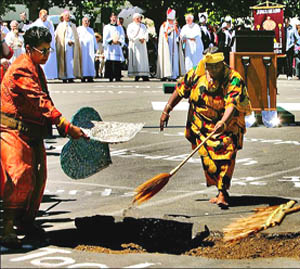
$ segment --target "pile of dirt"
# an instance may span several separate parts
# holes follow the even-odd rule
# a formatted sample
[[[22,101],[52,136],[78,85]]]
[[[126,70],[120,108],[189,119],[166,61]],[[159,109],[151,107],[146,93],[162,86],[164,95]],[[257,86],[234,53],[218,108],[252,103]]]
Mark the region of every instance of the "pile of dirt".
[[[140,246],[136,244],[132,243],[128,243],[130,244],[121,244],[121,250],[115,250],[108,248],[99,246],[95,246],[79,245],[75,248],[76,250],[93,252],[97,253],[114,254],[131,254],[136,253],[134,254],[141,253],[147,253],[147,251]]]
[[[224,243],[222,239],[223,237],[221,233],[215,233],[211,232],[211,235],[204,240],[202,245],[196,248],[194,248],[186,252],[185,255],[206,257],[216,259],[240,259],[263,258],[285,257],[294,258],[300,258],[300,234],[274,234],[276,235],[262,233],[250,236],[239,241],[231,243]]]
[[[211,231],[209,236],[202,241],[198,246],[185,251],[182,255],[196,256],[217,259],[243,259],[266,258],[283,257],[296,258],[300,259],[300,233],[294,234],[290,233],[280,234],[274,234],[260,233],[232,243],[223,243],[223,234],[220,232],[213,232]],[[131,243],[129,244],[122,244],[120,250],[115,250],[99,246],[78,245],[75,249],[83,251],[88,251],[100,253],[118,254],[141,253],[148,253],[143,247],[136,244]]]

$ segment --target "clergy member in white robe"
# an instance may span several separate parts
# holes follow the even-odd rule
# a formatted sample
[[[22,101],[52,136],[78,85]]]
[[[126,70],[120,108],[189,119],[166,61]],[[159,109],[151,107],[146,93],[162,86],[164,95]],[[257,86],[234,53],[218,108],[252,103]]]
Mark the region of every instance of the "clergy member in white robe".
[[[87,80],[87,82],[93,82],[93,78],[95,77],[95,68],[94,63],[95,53],[97,50],[97,42],[95,36],[94,30],[93,29],[89,27],[90,22],[88,17],[84,16],[82,20],[82,26],[79,26],[77,29],[78,34],[80,43],[82,60],[82,77],[81,81],[84,82]]]
[[[129,41],[129,47],[128,70],[128,77],[135,77],[135,81],[138,81],[141,76],[144,81],[149,81],[149,77],[150,73],[149,70],[149,66],[147,46],[146,42],[148,42],[149,38],[147,27],[142,23],[141,24],[142,15],[136,12],[133,16],[133,22],[128,25],[127,30],[127,34]]]
[[[204,49],[201,37],[201,31],[199,25],[194,23],[193,21],[194,17],[192,14],[188,14],[185,16],[186,22],[186,26],[185,24],[181,30],[180,35],[180,36],[183,43],[185,54],[185,70],[187,71],[198,65],[199,61],[203,58],[203,51]]]
[[[113,12],[110,17],[110,24],[104,26],[103,33],[103,41],[105,60],[105,78],[110,78],[108,79],[112,82],[114,78],[117,81],[121,81],[121,64],[125,59],[123,53],[122,48],[125,44],[125,34],[122,26],[117,24],[117,17]]]
[[[74,78],[82,78],[81,67],[81,51],[80,46],[79,39],[76,26],[70,21],[70,15],[69,11],[64,11],[63,15],[64,21],[58,24],[55,34],[56,47],[57,51],[58,70],[58,74],[59,78],[63,80],[64,83],[68,81],[69,83],[74,82]]]
[[[5,41],[9,47],[10,46],[13,50],[14,54],[13,55],[10,59],[10,63],[13,63],[15,59],[25,52],[24,44],[24,40],[23,35],[20,34],[18,28],[19,23],[15,20],[12,20],[10,24],[11,31],[9,31],[5,37]]]
[[[175,10],[169,8],[167,12],[167,21],[161,25],[159,35],[158,50],[157,73],[157,77],[164,81],[168,79],[170,81],[176,81],[177,78],[185,73],[183,52],[182,51],[182,46],[178,46],[180,32],[175,22]]]
[[[47,21],[48,14],[46,10],[42,9],[39,13],[39,18],[33,23],[29,26],[31,27],[35,26],[47,28],[50,32],[52,37],[52,40],[50,46],[52,49],[49,56],[48,60],[42,67],[46,76],[47,80],[54,79],[58,78],[57,64],[56,49],[55,40],[54,27],[52,22],[48,20]]]

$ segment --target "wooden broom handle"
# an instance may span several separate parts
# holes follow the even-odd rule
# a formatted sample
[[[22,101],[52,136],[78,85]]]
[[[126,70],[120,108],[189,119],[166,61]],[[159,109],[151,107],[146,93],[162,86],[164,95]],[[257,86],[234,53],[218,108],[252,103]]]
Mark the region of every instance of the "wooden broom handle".
[[[172,170],[171,170],[170,174],[171,176],[175,174],[191,157],[198,151],[203,144],[215,134],[215,132],[213,132],[207,136],[191,153],[177,166]]]
[[[289,213],[295,212],[300,210],[300,205],[292,208],[290,208],[286,210],[284,210],[284,213],[288,214]]]

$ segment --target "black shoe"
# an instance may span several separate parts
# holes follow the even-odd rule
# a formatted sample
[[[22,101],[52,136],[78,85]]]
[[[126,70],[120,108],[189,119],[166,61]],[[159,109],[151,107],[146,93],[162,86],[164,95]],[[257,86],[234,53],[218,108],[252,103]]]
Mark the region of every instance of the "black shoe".
[[[83,78],[82,77],[81,82],[85,82],[85,78]]]
[[[144,78],[143,76],[143,81],[149,81],[149,78],[145,76]]]
[[[89,78],[88,77],[87,82],[93,83],[91,82],[94,82],[93,78]]]
[[[136,76],[135,79],[136,83],[138,81],[140,77],[138,76]]]
[[[116,81],[120,82],[123,81],[121,78],[116,78]]]
[[[67,83],[67,80],[65,79],[62,80],[63,83]]]
[[[68,82],[70,83],[74,83],[74,79],[69,79]]]
[[[162,78],[161,81],[166,81],[168,79],[166,78]]]
[[[113,82],[113,78],[110,78],[109,81],[112,82]]]

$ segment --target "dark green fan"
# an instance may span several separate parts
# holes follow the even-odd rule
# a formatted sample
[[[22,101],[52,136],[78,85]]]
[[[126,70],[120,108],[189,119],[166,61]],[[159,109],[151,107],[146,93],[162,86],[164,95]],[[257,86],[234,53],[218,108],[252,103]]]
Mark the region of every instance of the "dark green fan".
[[[61,153],[60,158],[61,166],[63,170],[67,175],[73,179],[81,179],[89,177],[107,167],[112,163],[108,143],[103,143],[99,141],[92,139],[88,140],[82,138],[78,139],[70,139],[64,146]],[[91,121],[102,121],[101,117],[96,110],[90,107],[82,107],[72,118],[71,123],[81,128],[88,129],[92,128],[94,125]]]

